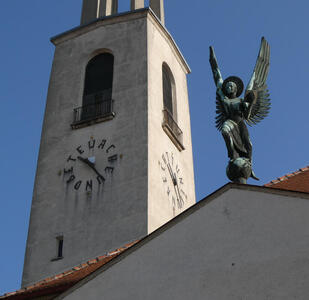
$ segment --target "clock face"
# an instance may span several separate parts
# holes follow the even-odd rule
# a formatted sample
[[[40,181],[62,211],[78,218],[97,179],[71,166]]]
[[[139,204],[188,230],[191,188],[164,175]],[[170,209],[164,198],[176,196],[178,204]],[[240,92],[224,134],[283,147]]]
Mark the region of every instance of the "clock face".
[[[172,206],[174,215],[175,215],[176,211],[182,209],[188,197],[185,191],[185,184],[180,167],[180,164],[176,161],[174,156],[172,152],[166,152],[162,154],[162,155],[159,161],[159,165],[161,172],[162,177],[162,181],[164,188],[166,194]]]
[[[72,149],[71,153],[68,154],[65,162],[65,166],[63,170],[63,173],[65,184],[70,188],[77,191],[83,191],[90,193],[103,187],[113,174],[116,163],[119,157],[116,150],[117,150],[115,145],[110,143],[105,139],[98,139],[91,137],[87,142]]]

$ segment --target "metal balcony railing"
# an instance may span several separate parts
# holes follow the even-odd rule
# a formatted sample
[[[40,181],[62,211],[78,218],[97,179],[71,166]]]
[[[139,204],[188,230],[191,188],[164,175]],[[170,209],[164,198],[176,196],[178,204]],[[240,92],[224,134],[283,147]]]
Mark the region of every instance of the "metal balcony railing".
[[[183,133],[182,131],[177,124],[169,110],[165,108],[163,111],[163,127],[167,128],[170,133],[179,145],[182,150],[184,149],[183,144]]]
[[[73,112],[73,120],[72,127],[76,127],[80,124],[88,123],[89,122],[99,120],[110,117],[114,117],[113,106],[113,101],[111,98],[111,93],[106,93],[108,92],[104,91],[99,93],[85,96],[87,97],[85,102],[88,103],[94,102],[91,104],[85,105],[81,107],[75,108]]]

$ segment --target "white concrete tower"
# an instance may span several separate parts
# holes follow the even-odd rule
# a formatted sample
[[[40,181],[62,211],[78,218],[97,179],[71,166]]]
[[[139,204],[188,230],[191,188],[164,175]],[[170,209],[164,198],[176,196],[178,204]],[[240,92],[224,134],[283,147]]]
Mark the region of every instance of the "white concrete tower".
[[[51,39],[55,47],[55,52],[48,93],[33,197],[23,276],[23,286],[53,275],[147,235],[195,203],[195,194],[189,108],[186,76],[190,70],[176,44],[164,26],[163,0],[150,0],[151,8],[144,8],[143,0],[131,0],[131,11],[117,14],[117,0],[84,0],[80,26],[59,35]]]

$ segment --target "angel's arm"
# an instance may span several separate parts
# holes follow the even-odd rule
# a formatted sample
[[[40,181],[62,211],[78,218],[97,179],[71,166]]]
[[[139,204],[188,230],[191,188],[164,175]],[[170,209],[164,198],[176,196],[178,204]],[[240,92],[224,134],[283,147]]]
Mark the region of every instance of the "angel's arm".
[[[218,65],[216,57],[214,51],[213,47],[210,47],[210,56],[209,60],[211,67],[215,83],[217,88],[216,93],[216,115],[217,113],[216,120],[216,126],[219,131],[221,131],[224,123],[227,118],[226,116],[227,114],[224,103],[224,95],[222,89],[223,80]]]
[[[243,101],[243,109],[245,116],[246,119],[248,119],[251,117],[252,109],[255,104],[257,99],[257,95],[255,91],[251,90],[246,92],[245,97]]]
[[[222,93],[221,89],[223,82],[222,76],[220,70],[218,66],[217,60],[215,55],[213,47],[210,47],[210,56],[209,60],[211,67],[213,75],[214,80],[217,88],[217,93]],[[223,95],[224,94],[220,95],[222,97]]]

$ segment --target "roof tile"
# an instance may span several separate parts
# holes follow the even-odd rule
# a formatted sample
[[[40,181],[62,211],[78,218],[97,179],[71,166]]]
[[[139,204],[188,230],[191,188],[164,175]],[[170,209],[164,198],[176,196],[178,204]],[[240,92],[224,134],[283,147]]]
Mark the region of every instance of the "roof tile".
[[[134,241],[115,251],[108,253],[107,254],[91,260],[74,267],[72,269],[48,278],[29,286],[14,292],[10,292],[0,297],[1,300],[7,299],[10,300],[20,300],[33,299],[39,297],[46,296],[52,294],[59,294],[65,291],[81,280],[89,275],[123,252],[131,247],[139,241]]]
[[[97,263],[97,259],[93,259],[89,261],[88,260],[88,265],[94,264]]]
[[[309,193],[309,166],[307,166],[296,171],[285,175],[264,185],[264,186],[272,188],[288,190],[302,192]]]

